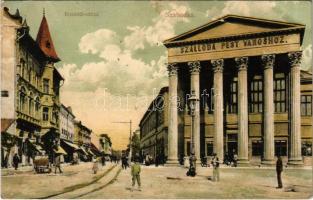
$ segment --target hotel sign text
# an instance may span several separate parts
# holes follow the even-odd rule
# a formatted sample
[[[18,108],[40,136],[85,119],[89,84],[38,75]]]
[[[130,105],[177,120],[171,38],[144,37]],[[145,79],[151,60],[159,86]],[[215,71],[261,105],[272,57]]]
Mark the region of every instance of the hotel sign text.
[[[187,54],[202,53],[220,51],[222,51],[240,49],[245,49],[261,47],[268,46],[272,46],[288,44],[295,43],[294,37],[291,36],[293,35],[280,35],[276,36],[267,36],[258,38],[246,39],[227,41],[215,43],[210,42],[204,43],[195,44],[187,45],[175,48],[175,49],[173,53],[176,55],[180,54],[181,55]]]

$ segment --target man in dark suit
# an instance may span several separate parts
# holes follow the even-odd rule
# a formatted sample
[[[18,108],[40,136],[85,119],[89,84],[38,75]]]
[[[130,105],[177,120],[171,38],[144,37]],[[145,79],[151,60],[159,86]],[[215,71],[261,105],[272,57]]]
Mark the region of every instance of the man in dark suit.
[[[283,188],[282,180],[281,178],[281,174],[283,170],[283,164],[282,160],[280,156],[279,155],[276,163],[276,171],[277,175],[278,187],[276,188]]]

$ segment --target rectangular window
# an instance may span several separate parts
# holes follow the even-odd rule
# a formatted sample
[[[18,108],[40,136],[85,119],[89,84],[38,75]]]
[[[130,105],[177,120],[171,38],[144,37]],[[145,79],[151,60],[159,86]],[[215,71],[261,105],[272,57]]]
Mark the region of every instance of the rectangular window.
[[[2,90],[1,93],[1,97],[9,97],[9,91],[5,90]]]
[[[281,78],[276,78],[274,81],[274,96],[275,112],[279,113],[282,112],[286,112],[286,86],[285,81],[286,83],[285,77]]]
[[[251,83],[250,86],[250,102],[252,102],[248,105],[250,105],[250,113],[258,113],[262,112],[263,108],[263,91],[262,80],[261,78],[255,79],[257,78],[254,78]]]
[[[43,109],[43,121],[48,121],[49,119],[49,108],[45,107]]]
[[[210,142],[207,142],[206,146],[207,150],[207,156],[213,156],[213,141],[208,141]]]
[[[237,113],[237,92],[238,84],[237,79],[234,79],[231,84],[230,91],[230,101],[229,108],[228,112],[231,113]]]
[[[279,156],[277,155],[283,156],[287,156],[287,141],[285,140],[275,140],[275,156]]]
[[[43,92],[49,94],[49,79],[43,79]]]
[[[311,116],[312,114],[312,95],[301,95],[301,116]]]
[[[254,140],[256,141],[252,141],[252,156],[261,156],[263,152],[263,142],[260,140]]]
[[[306,142],[302,142],[302,147],[301,145],[302,152],[302,156],[312,156],[312,143],[309,141],[304,141]]]
[[[187,141],[186,144],[186,150],[187,156],[190,156],[190,141]]]

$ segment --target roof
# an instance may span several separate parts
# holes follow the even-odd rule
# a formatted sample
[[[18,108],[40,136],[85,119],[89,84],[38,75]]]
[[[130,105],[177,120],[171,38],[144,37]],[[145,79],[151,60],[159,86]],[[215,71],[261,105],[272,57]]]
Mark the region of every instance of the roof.
[[[164,41],[164,45],[166,46],[172,43],[175,43],[179,41],[188,41],[188,38],[193,38],[193,36],[198,35],[198,36],[202,34],[203,38],[200,37],[200,39],[212,39],[230,37],[241,35],[256,34],[263,34],[266,32],[270,32],[299,31],[301,34],[301,43],[302,41],[305,27],[306,26],[302,24],[279,21],[264,19],[249,17],[234,15],[226,15],[196,28]],[[227,26],[230,31],[225,32],[219,28],[223,26]]]
[[[4,132],[8,131],[7,130],[15,120],[16,119],[1,119],[1,133]]]
[[[50,58],[51,61],[56,62],[60,61],[59,57],[57,55],[49,29],[47,20],[46,19],[45,15],[44,15],[41,22],[39,30],[37,36],[36,41],[37,43],[48,58]]]
[[[39,62],[43,63],[46,59],[46,55],[44,53],[32,37],[31,37],[28,33],[24,35],[20,40],[21,45],[25,48],[25,50],[31,53]]]
[[[169,88],[167,86],[162,88],[161,88],[158,95],[155,98],[150,104],[147,110],[140,121],[139,125],[140,124],[141,125],[144,120],[149,113],[154,110],[154,106],[157,105],[154,103],[160,99],[160,98],[157,97],[163,96],[164,93],[167,93]]]
[[[301,83],[302,82],[312,83],[313,80],[312,79],[313,77],[311,72],[303,70],[302,69],[300,75],[301,79]]]
[[[55,77],[59,80],[64,80],[64,79],[58,70],[54,67],[54,73]]]
[[[64,104],[61,104],[61,107],[65,110],[75,118],[75,116],[72,111],[72,109],[69,105],[67,108]]]
[[[9,8],[8,7],[4,7],[3,9],[5,14],[11,18],[11,19],[15,20],[20,23],[22,23],[22,17],[20,16],[19,9],[16,9],[16,10],[15,14],[11,14],[9,11]]]

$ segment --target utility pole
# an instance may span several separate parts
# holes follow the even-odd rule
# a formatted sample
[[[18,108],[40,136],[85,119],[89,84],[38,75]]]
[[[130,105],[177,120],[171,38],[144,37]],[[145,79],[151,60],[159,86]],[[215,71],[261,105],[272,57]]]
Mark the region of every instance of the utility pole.
[[[130,131],[129,134],[129,159],[128,157],[129,164],[131,163],[132,147],[132,140],[131,142],[132,138],[132,121],[130,120],[129,122],[125,121],[117,122],[111,122],[113,123],[128,124],[129,124]]]

